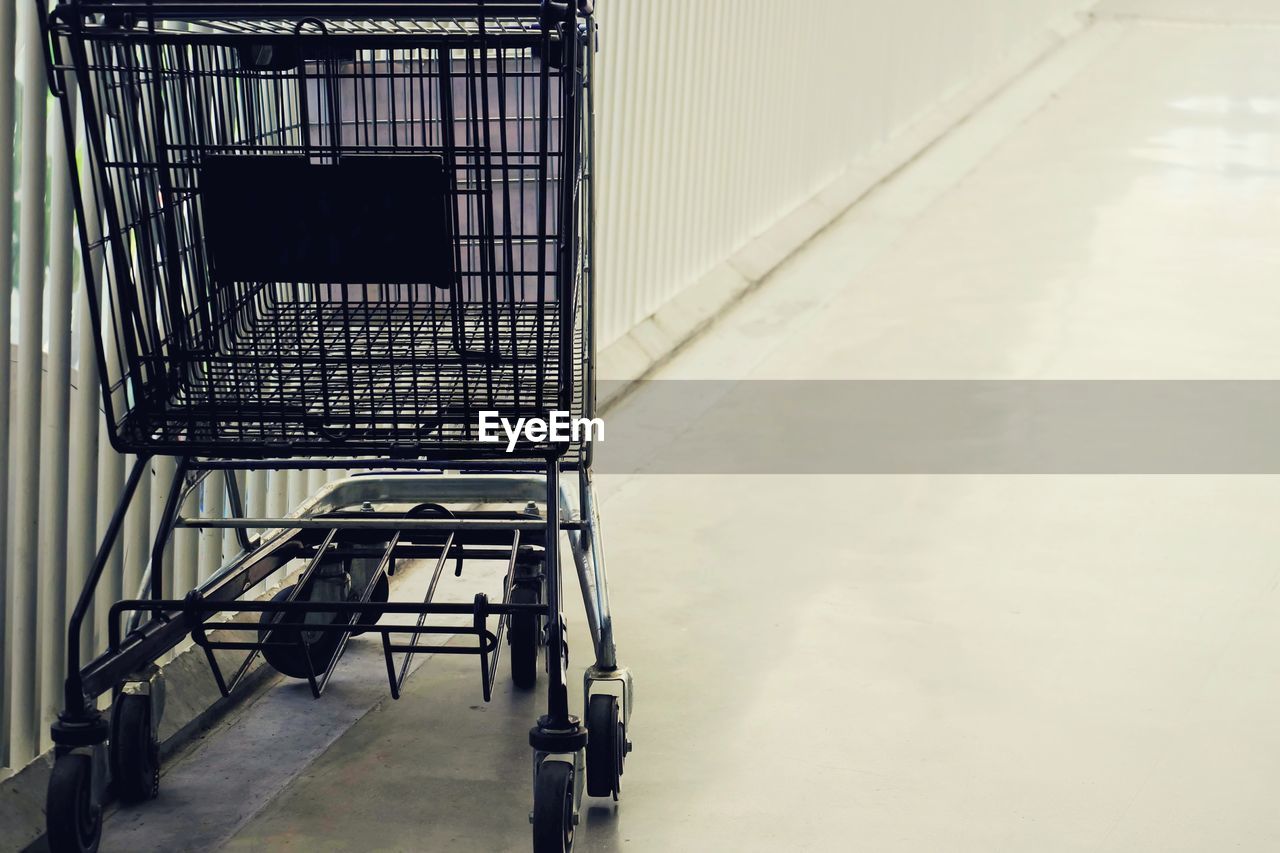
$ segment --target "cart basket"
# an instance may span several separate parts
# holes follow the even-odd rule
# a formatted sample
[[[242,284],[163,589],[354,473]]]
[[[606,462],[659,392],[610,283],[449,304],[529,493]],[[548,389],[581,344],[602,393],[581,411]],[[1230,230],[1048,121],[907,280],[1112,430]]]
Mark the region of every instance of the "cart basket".
[[[54,91],[75,89],[82,112],[91,198],[79,198],[85,257],[110,436],[119,451],[251,458],[308,456],[472,457],[505,454],[506,446],[480,441],[481,412],[516,418],[585,410],[590,306],[586,262],[584,47],[575,8],[548,2],[72,2],[57,6],[48,18]],[[563,454],[572,448],[523,441],[516,454],[530,457]],[[74,117],[74,102],[66,96],[63,114]]]

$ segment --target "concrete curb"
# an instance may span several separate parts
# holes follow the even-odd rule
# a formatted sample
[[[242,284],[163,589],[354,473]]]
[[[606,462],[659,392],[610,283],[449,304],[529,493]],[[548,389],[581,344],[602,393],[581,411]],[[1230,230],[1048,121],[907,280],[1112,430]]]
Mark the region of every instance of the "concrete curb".
[[[275,675],[259,657],[239,688],[229,697],[222,696],[209,669],[206,656],[199,647],[193,646],[182,651],[162,666],[165,682],[165,710],[161,725],[162,754],[167,757],[180,749],[235,708],[252,700],[263,684]],[[51,749],[0,784],[0,853],[25,850],[42,851],[45,827],[44,808],[45,795],[52,766]],[[235,662],[223,662],[234,671]]]

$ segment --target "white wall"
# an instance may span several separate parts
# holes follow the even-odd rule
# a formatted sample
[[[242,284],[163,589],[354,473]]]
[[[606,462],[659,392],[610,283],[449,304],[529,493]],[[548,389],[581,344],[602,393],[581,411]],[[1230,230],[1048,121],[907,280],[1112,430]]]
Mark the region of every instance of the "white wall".
[[[998,65],[1007,54],[1046,29],[1051,19],[1083,7],[1080,0],[598,0],[602,32],[597,101],[600,140],[599,273],[602,348],[613,342],[731,254],[965,85]]]

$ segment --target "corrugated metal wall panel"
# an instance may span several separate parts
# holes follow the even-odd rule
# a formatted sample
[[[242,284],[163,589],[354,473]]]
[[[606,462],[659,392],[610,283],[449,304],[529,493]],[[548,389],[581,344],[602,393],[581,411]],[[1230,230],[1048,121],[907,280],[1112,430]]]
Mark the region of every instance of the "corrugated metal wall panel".
[[[597,83],[600,345],[616,340],[715,266],[1036,32],[1053,16],[1080,6],[1080,0],[814,0],[796,3],[761,0],[599,0],[603,35]],[[48,102],[31,0],[0,4],[0,202],[13,198],[15,133],[20,125],[20,205],[0,204],[0,235],[10,235],[19,209],[19,271],[14,281],[10,240],[0,238],[0,283],[18,300],[0,299],[0,551],[5,563],[0,595],[1,758],[10,767],[21,767],[47,746],[47,728],[58,702],[65,620],[124,480],[125,461],[109,448],[99,415],[90,330],[70,234],[61,133],[47,132]],[[137,591],[149,556],[152,529],[173,469],[171,461],[157,462],[101,584],[85,652],[104,646],[107,606]],[[180,591],[209,576],[236,547],[231,533],[179,531],[165,565],[165,577]],[[336,473],[270,473],[245,478],[246,501],[253,513],[281,515]],[[187,512],[219,513],[227,497],[222,481],[214,476],[190,500]],[[45,234],[45,199],[51,210]]]
[[[599,280],[602,289],[601,344],[606,347],[848,169],[982,73],[1057,15],[1081,7],[1079,0],[907,0],[891,4],[862,0],[810,0],[789,5],[770,0],[701,0],[695,4],[664,0],[608,0],[599,4],[603,50],[599,62],[600,175]]]
[[[45,72],[39,51],[30,49],[41,41],[33,6],[19,5],[19,36],[26,51],[19,62],[23,92],[21,115],[19,197],[21,201],[18,234],[19,257],[17,290],[18,352],[13,381],[17,404],[10,413],[12,463],[9,523],[10,550],[7,559],[7,615],[5,652],[7,656],[5,695],[13,758],[27,759],[40,736],[39,683],[37,664],[38,514],[40,487],[40,468],[42,376],[44,355],[42,346],[45,242],[46,101],[42,87]]]
[[[0,653],[0,690],[7,692],[12,677],[8,661],[11,654],[8,642],[9,628],[8,536],[10,463],[11,338],[12,280],[12,242],[14,206],[15,79],[16,6],[11,3],[1,3],[0,8],[0,129],[0,212],[0,255],[0,312],[0,405],[3,409],[0,413],[0,557],[7,565],[0,579],[0,640],[5,648]],[[0,764],[4,761],[10,728],[10,702],[0,697]]]

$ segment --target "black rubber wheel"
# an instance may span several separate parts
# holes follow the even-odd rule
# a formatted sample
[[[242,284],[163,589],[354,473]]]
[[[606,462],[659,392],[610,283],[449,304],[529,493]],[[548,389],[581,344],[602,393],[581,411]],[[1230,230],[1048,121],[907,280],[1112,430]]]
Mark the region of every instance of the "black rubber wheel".
[[[625,731],[621,717],[618,697],[606,694],[598,694],[591,697],[587,715],[588,743],[586,749],[586,781],[588,794],[593,797],[617,797],[620,792],[620,779],[622,775],[626,749]]]
[[[540,620],[536,614],[518,613],[511,616],[508,633],[510,644],[511,677],[515,686],[522,689],[530,689],[536,686],[537,680],[541,633]],[[511,593],[511,604],[538,604],[540,598],[537,589],[517,586]]]
[[[50,853],[93,853],[98,850],[102,826],[100,806],[94,802],[92,787],[92,758],[83,754],[66,754],[56,758],[50,779],[47,793],[46,814],[47,841]]]
[[[389,601],[389,580],[386,574],[382,572],[370,596],[370,603],[385,603]],[[362,612],[357,625],[370,627],[377,624],[381,615],[378,611],[372,609]],[[356,630],[352,632],[352,636],[359,636],[366,632],[362,630]],[[362,591],[357,591],[356,596],[357,600]]]
[[[113,792],[122,803],[133,804],[155,798],[159,791],[159,747],[152,735],[150,697],[143,695],[122,694],[117,698],[112,711],[109,756]]]
[[[562,761],[544,761],[539,768],[535,783],[533,817],[533,853],[569,853],[572,849],[574,838],[573,807],[574,779],[574,767]]]
[[[274,644],[263,648],[263,655],[268,664],[283,675],[299,679],[307,679],[309,674],[319,677],[327,668],[336,653],[341,640],[341,634],[337,632],[326,632],[316,635],[315,639],[305,643],[305,648],[298,643],[299,633],[297,629],[272,629],[265,627],[259,630],[259,642],[265,642],[269,640]],[[299,622],[300,618],[286,620],[282,614],[263,613],[259,623],[266,626],[283,621]],[[282,589],[273,596],[272,602],[283,602],[292,592],[295,587],[289,586]],[[311,661],[308,667],[308,655]],[[308,632],[303,631],[304,638]]]

